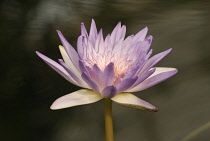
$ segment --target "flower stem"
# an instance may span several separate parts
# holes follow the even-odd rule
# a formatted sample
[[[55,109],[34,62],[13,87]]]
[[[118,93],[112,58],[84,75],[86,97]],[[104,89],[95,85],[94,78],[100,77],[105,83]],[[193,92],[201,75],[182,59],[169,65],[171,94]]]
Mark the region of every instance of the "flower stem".
[[[105,127],[106,141],[114,141],[113,129],[112,114],[112,101],[110,99],[106,99],[104,100],[105,106]]]

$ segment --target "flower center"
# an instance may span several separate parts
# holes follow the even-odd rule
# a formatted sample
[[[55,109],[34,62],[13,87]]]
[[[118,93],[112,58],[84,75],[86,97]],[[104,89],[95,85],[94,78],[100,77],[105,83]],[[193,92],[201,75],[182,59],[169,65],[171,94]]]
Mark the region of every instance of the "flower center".
[[[110,62],[113,62],[114,64],[114,70],[115,76],[122,78],[123,78],[128,71],[132,68],[133,64],[134,61],[130,59],[126,56],[122,56],[115,54],[110,53],[112,52],[108,52],[103,54],[97,53],[98,54],[89,53],[85,59],[85,61],[86,65],[92,67],[95,63],[103,72],[105,68]]]

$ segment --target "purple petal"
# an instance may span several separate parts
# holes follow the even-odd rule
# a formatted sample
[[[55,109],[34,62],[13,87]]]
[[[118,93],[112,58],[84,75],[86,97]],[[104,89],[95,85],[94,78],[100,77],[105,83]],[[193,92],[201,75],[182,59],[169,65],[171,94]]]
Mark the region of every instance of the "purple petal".
[[[137,42],[138,41],[143,41],[145,38],[148,31],[148,27],[146,27],[140,31],[134,36],[133,43]]]
[[[57,32],[62,43],[68,55],[75,67],[79,70],[79,58],[77,52],[75,50],[69,43],[58,29]]]
[[[84,23],[81,23],[81,35],[85,36],[86,38],[88,34],[87,35],[87,31],[85,27]]]
[[[100,94],[93,91],[92,90],[82,89],[83,90],[79,90],[75,92],[68,94],[59,98],[54,102],[50,108],[54,110],[59,109],[61,109],[75,106],[88,104],[96,102],[102,99],[103,98]]]
[[[125,91],[126,90],[132,86],[134,84],[138,77],[134,77],[136,78],[130,78],[122,80],[117,86],[118,93],[121,92]]]
[[[103,72],[104,83],[104,87],[108,86],[112,84],[115,76],[114,71],[114,63],[110,62],[112,63],[109,63],[106,67]]]
[[[77,50],[80,57],[82,57],[84,53],[84,35],[83,37],[82,35],[78,37],[77,42]]]
[[[46,63],[53,69],[67,80],[73,84],[78,86],[81,87],[77,82],[75,82],[64,68],[56,62],[46,56],[41,53],[37,51],[36,50],[36,54]]]
[[[143,74],[139,76],[138,75],[138,79],[136,81],[130,88],[131,89],[134,87],[138,85],[146,79],[155,72],[155,67],[154,69],[150,69],[152,70],[146,72]],[[127,91],[129,91],[128,89]]]
[[[104,53],[105,45],[103,34],[102,29],[99,31],[99,36],[98,34],[100,42],[99,43],[98,48],[95,49],[99,52],[97,53],[99,53],[103,54]]]
[[[150,49],[146,56],[145,55],[145,60],[149,60],[147,59],[152,55],[153,49]]]
[[[88,88],[90,87],[86,87],[88,86],[76,76],[70,68],[66,65],[62,59],[59,59],[60,64],[63,66],[63,67],[75,81],[83,87]]]
[[[122,27],[122,31],[120,39],[124,39],[126,34],[126,26],[124,24]]]
[[[104,79],[103,81],[103,74],[99,67],[95,64],[94,64],[92,68],[89,72],[91,78],[101,89],[103,87],[102,82],[103,84]]]
[[[104,49],[106,52],[111,51],[113,46],[111,42],[111,38],[110,34],[108,34],[105,39],[104,44]],[[106,51],[105,49],[106,47]]]
[[[128,51],[133,43],[132,44],[134,36],[135,35],[131,35],[129,36],[123,41],[122,46],[123,46],[121,52],[122,56],[123,55],[127,54]]]
[[[151,45],[152,44],[153,36],[149,35],[143,42],[142,40],[142,45],[141,45],[143,49],[143,51],[147,53],[148,52]]]
[[[140,73],[143,67],[146,62],[147,61],[143,59],[139,61],[138,59],[135,63],[136,66],[140,66],[139,67],[134,76],[139,76]],[[139,58],[140,58],[140,57],[139,56]]]
[[[118,40],[118,43],[117,41],[113,47],[112,52],[112,54],[116,54],[117,56],[121,56],[122,45],[123,39],[119,39],[121,40]]]
[[[92,43],[96,43],[95,42],[97,35],[97,30],[96,25],[94,20],[92,19],[91,25],[90,29],[89,38]]]
[[[95,47],[95,51],[98,53],[101,47],[102,49],[104,47],[102,42],[104,42],[103,39],[103,32],[101,28],[99,31],[99,33],[96,39],[94,49]]]
[[[128,51],[127,50],[127,54],[133,55],[131,56],[133,57],[135,55],[137,55],[139,49],[143,48],[142,47],[143,42],[139,42],[141,41],[137,42],[136,42],[132,44],[132,47],[131,45]],[[145,41],[144,40],[144,42],[145,42]],[[141,55],[142,57],[142,54]]]
[[[163,68],[157,67],[155,68],[156,70],[151,76],[135,87],[130,89],[131,90],[127,90],[127,92],[134,92],[144,90],[157,84],[169,78],[174,75],[178,72],[178,70],[174,68]]]
[[[111,34],[111,41],[113,44],[114,46],[117,40],[118,41],[120,39],[121,33],[121,22],[119,22],[113,30]]]
[[[107,86],[107,87],[103,89],[102,94],[103,97],[106,98],[110,98],[114,97],[117,93],[117,91],[116,87],[112,85],[113,86]]]
[[[141,73],[148,70],[156,64],[162,59],[169,53],[171,53],[169,52],[173,49],[171,48],[167,50],[158,54],[157,54],[149,59],[146,63],[142,69]]]
[[[154,111],[158,111],[158,108],[157,108],[149,103],[137,97],[130,93],[121,93],[117,94],[115,97],[114,96],[111,100],[121,105],[128,107],[135,108],[143,110]]]
[[[82,75],[83,80],[87,83],[90,87],[91,88],[96,92],[100,93],[100,91],[98,86],[90,77],[86,72],[83,72]]]
[[[92,69],[95,74],[102,74],[102,72],[100,68],[99,68],[97,64],[94,64],[92,68]]]
[[[147,53],[148,52],[152,42],[153,36],[149,35],[144,41],[138,41],[134,43],[135,46],[135,43],[139,43],[141,44],[137,44],[137,48],[139,49],[138,52],[142,54],[140,54],[143,58],[145,53],[146,55]]]
[[[125,76],[123,79],[132,78],[133,78],[133,77],[136,73],[139,68],[139,66],[132,68]]]
[[[79,67],[81,72],[86,72],[87,73],[88,72],[85,66],[83,61],[81,60],[79,60]]]

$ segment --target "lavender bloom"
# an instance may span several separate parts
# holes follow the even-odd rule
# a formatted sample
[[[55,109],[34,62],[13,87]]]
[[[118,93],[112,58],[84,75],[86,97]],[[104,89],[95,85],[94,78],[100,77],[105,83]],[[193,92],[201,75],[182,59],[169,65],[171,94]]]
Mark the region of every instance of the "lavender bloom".
[[[101,28],[98,33],[94,19],[92,21],[89,35],[87,32],[83,22],[81,25],[81,34],[78,38],[77,43],[77,51],[73,48],[59,30],[57,32],[63,45],[59,47],[63,60],[59,58],[59,64],[37,51],[37,55],[47,63],[52,68],[56,71],[72,84],[85,88],[59,98],[52,104],[51,109],[59,109],[81,105],[92,103],[96,102],[104,98],[108,98],[117,103],[123,105],[144,110],[157,111],[158,109],[154,106],[145,101],[144,101],[130,93],[144,90],[157,84],[169,78],[177,73],[177,69],[173,68],[159,67],[153,67],[157,63],[169,53],[172,49],[167,50],[151,57],[152,51],[150,47],[153,37],[150,35],[146,37],[148,29],[147,26],[135,35],[128,36],[125,40],[126,28],[127,27],[119,22],[112,32],[113,33],[107,35],[104,40],[102,30]]]

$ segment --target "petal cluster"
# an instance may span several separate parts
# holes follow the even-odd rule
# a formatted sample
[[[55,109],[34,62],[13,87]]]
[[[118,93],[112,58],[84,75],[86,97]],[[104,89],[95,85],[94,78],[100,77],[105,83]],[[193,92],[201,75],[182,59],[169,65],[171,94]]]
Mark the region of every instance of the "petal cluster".
[[[173,68],[158,67],[154,67],[157,63],[167,55],[172,49],[167,50],[151,57],[152,51],[150,48],[153,38],[151,35],[147,36],[148,28],[146,27],[140,31],[135,35],[131,35],[125,38],[126,31],[126,27],[119,22],[112,32],[104,38],[102,28],[98,32],[94,19],[92,21],[89,34],[85,27],[84,23],[81,23],[81,34],[78,38],[77,43],[77,51],[73,48],[60,31],[57,31],[63,46],[59,46],[60,51],[63,59],[59,59],[58,63],[37,51],[37,55],[44,60],[47,64],[71,83],[80,87],[86,88],[64,96],[56,100],[51,107],[51,109],[58,109],[92,103],[102,99],[103,98],[109,98],[119,104],[132,107],[146,110],[157,111],[157,108],[147,102],[140,99],[129,92],[134,92],[143,90],[155,85],[167,79],[177,73],[177,69]]]

